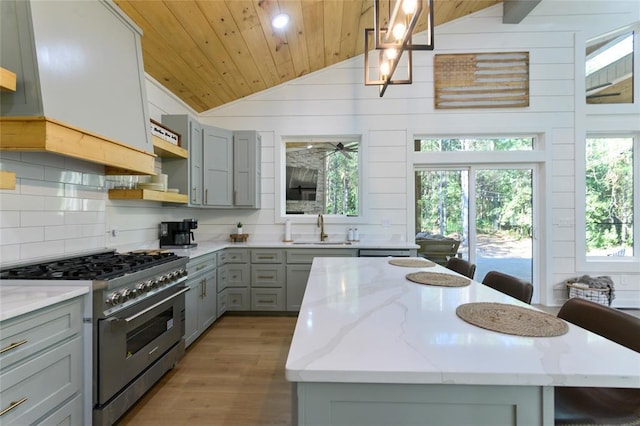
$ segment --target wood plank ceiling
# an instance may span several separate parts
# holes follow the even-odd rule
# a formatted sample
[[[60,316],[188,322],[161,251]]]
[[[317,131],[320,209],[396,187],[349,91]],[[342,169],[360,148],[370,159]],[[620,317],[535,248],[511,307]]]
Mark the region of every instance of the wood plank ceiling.
[[[291,80],[363,53],[364,28],[373,27],[373,0],[115,0],[116,4],[143,30],[142,45],[145,71],[197,112],[202,112]],[[434,18],[436,25],[473,13],[501,2],[501,0],[435,0]],[[292,20],[286,30],[273,30],[270,19],[279,12],[287,13]],[[426,22],[419,22],[418,32],[426,27]]]

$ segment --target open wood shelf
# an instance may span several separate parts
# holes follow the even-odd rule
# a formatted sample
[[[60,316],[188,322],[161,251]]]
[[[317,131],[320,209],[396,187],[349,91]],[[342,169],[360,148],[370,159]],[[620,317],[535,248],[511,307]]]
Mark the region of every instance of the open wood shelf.
[[[152,139],[154,147],[154,153],[160,157],[167,158],[179,158],[188,159],[188,151],[176,145],[166,141],[156,136],[152,135]]]
[[[0,171],[0,189],[5,189],[14,190],[16,186],[16,172]]]
[[[130,200],[140,200],[155,201],[186,204],[188,201],[187,195],[183,194],[168,192],[145,189],[109,189],[109,199]]]
[[[16,91],[16,74],[4,68],[0,67],[0,90]]]

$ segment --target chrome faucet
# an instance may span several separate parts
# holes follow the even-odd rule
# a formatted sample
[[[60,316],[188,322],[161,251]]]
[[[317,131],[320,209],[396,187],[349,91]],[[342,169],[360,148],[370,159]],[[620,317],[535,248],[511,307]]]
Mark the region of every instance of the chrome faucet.
[[[320,241],[323,242],[328,236],[324,231],[324,219],[322,214],[319,214],[318,216],[317,223],[317,227],[321,228],[320,229]]]

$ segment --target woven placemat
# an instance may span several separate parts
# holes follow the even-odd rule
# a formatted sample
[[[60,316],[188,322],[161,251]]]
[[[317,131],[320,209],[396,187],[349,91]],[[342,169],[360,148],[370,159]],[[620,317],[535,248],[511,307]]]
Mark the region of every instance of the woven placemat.
[[[514,305],[497,303],[475,302],[457,306],[456,313],[464,321],[482,328],[507,334],[519,336],[534,337],[550,337],[564,335],[568,330],[568,325],[562,320],[550,314]]]
[[[418,283],[436,286],[453,287],[461,287],[469,285],[471,281],[467,278],[451,274],[431,272],[414,272],[406,275],[406,278],[411,281]]]
[[[435,266],[435,263],[426,259],[422,258],[393,258],[388,261],[389,264],[397,266],[408,267],[431,267]]]

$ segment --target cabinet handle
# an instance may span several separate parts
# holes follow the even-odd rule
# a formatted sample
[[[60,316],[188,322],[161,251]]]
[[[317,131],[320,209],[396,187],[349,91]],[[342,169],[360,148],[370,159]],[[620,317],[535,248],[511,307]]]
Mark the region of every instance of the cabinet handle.
[[[193,196],[192,194],[193,201],[194,203],[197,202],[197,194],[196,187],[193,187],[192,192]]]
[[[196,271],[198,271],[206,267],[208,265],[204,264],[206,265],[201,265],[196,268]]]
[[[237,191],[234,190],[233,195],[233,203],[234,205],[238,203],[236,203],[237,197]]]
[[[204,196],[205,200],[205,204],[208,204],[208,189],[205,189],[205,198]]]
[[[274,303],[270,300],[258,300],[257,303],[262,304],[269,304]]]
[[[205,297],[205,281],[204,279],[200,281],[200,285],[201,289],[200,297],[203,298]]]
[[[275,277],[272,275],[267,275],[269,276],[261,275],[256,278],[261,279],[272,279]]]
[[[258,255],[257,258],[262,260],[263,259],[271,259],[269,260],[275,259],[275,256],[271,256],[267,255],[262,256]]]
[[[206,298],[207,294],[207,282],[206,277],[203,281],[204,287],[204,291],[203,298]]]
[[[1,354],[16,348],[25,344],[29,341],[25,339],[20,341],[9,344],[7,347],[0,349],[0,354]]]
[[[0,412],[0,416],[2,416],[9,412],[23,403],[27,401],[27,399],[29,398],[25,397],[21,399],[20,400],[11,402],[9,406]]]

